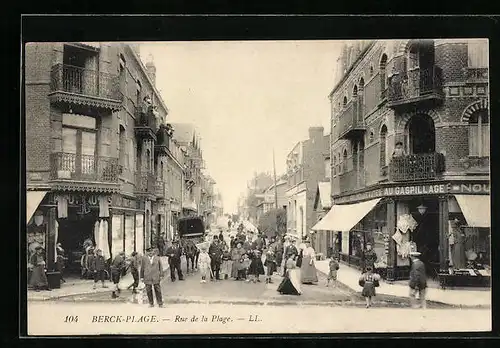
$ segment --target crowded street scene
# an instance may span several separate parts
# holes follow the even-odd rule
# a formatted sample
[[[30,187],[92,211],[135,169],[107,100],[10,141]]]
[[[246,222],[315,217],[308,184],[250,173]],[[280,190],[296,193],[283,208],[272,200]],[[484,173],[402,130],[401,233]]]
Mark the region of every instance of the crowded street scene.
[[[121,42],[34,42],[25,45],[26,173],[26,230],[23,234],[28,331],[33,335],[56,334],[296,333],[482,331],[491,329],[491,254],[489,88],[488,39],[400,39],[388,40]],[[43,323],[49,311],[55,325]]]

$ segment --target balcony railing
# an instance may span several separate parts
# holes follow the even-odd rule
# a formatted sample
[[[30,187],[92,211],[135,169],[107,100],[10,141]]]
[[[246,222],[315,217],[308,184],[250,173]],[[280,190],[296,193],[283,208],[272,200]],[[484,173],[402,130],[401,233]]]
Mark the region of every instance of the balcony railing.
[[[157,140],[155,146],[155,153],[158,154],[166,154],[169,152],[170,148],[170,144],[172,133],[172,128],[165,125],[160,125],[160,126],[156,135]]]
[[[465,67],[464,72],[465,77],[468,82],[487,82],[489,77],[489,73],[488,68],[466,68]]]
[[[440,153],[426,153],[424,154],[416,154],[406,155],[399,157],[393,157],[389,165],[389,176],[391,181],[404,181],[423,180],[434,179],[445,170],[445,162],[444,155]]]
[[[86,104],[90,106],[112,107],[114,109],[121,106],[122,96],[120,89],[119,77],[111,74],[69,65],[62,64],[58,64],[52,67],[50,87],[54,95],[58,92],[63,92],[70,95],[66,96],[56,95],[56,100]]]
[[[140,138],[147,138],[156,140],[157,128],[157,122],[155,113],[153,105],[143,105],[136,108],[135,113],[136,117],[135,130],[136,135]]]
[[[434,67],[423,69],[417,69],[411,70],[402,74],[396,74],[390,77],[388,81],[388,100],[389,106],[393,106],[405,104],[410,104],[426,100],[443,100],[442,79],[441,69],[435,66]]]
[[[51,180],[58,180],[89,181],[95,182],[118,183],[118,180],[121,169],[117,158],[113,158],[100,156],[85,155],[59,152],[51,154]]]
[[[366,128],[364,121],[364,106],[360,101],[360,99],[355,98],[347,104],[342,113],[340,114],[338,124],[338,133],[340,138],[345,138],[358,133],[359,132],[364,132]]]
[[[135,192],[139,194],[146,194],[155,195],[156,193],[156,179],[154,175],[155,174],[139,172],[141,173],[136,173],[135,180]]]

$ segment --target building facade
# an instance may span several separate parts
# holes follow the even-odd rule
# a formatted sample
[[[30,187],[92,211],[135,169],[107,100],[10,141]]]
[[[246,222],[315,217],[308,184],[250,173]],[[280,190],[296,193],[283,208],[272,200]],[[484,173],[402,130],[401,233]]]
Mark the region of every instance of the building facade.
[[[482,253],[489,260],[489,208],[489,118],[488,49],[486,40],[388,40],[384,41],[360,42],[344,46],[338,69],[343,72],[330,95],[331,107],[331,190],[334,206],[314,229],[338,231],[337,237],[341,242],[339,248],[344,261],[357,265],[361,262],[362,251],[368,241],[373,244],[379,260],[376,266],[386,270],[388,279],[408,278],[409,261],[408,251],[418,248],[431,276],[450,267],[465,268],[467,255]]]
[[[61,243],[68,254],[68,272],[79,272],[81,255],[84,251],[83,242],[91,239],[109,258],[124,250],[128,255],[134,250],[142,253],[146,247],[155,244],[158,235],[167,233],[172,223],[172,216],[180,215],[185,181],[185,148],[172,139],[172,126],[167,123],[168,109],[155,86],[156,70],[152,59],[142,63],[137,45],[115,43],[34,43],[26,45],[25,53],[27,215],[28,257],[37,244],[46,249],[48,269],[54,269],[56,243]]]
[[[325,163],[329,163],[329,135],[325,136],[323,127],[309,127],[309,138],[296,144],[287,157],[287,188],[286,192],[287,202],[287,229],[288,233],[297,235],[300,239],[309,235],[310,229],[317,220],[314,211],[314,203],[318,182],[325,180],[327,171],[325,167]]]
[[[288,202],[286,195],[287,185],[287,179],[282,178],[275,184],[277,185],[273,184],[266,189],[262,194],[259,194],[256,196],[262,200],[257,204],[257,221],[259,221],[261,217],[268,212],[275,209],[286,209]],[[277,208],[276,205],[276,199],[277,201]]]

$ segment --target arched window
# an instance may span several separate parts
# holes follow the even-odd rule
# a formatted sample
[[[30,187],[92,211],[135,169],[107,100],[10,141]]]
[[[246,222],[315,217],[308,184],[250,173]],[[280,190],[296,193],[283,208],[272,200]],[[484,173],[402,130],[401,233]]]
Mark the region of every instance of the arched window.
[[[372,65],[371,65],[369,69],[369,76],[372,77],[374,73],[374,69]]]
[[[388,159],[387,152],[387,138],[386,140],[387,134],[387,129],[386,125],[383,125],[380,132],[380,166],[384,168],[387,164],[387,157]]]
[[[357,141],[354,141],[352,147],[352,153],[353,169],[356,173],[358,169],[358,145]]]
[[[347,104],[347,98],[348,97],[344,96],[343,101],[343,107],[345,108]]]
[[[489,122],[488,111],[483,109],[476,112],[470,117],[469,122],[469,156],[485,157],[489,157],[490,151]]]
[[[146,151],[146,163],[145,167],[147,172],[149,172],[151,168],[151,162],[150,164],[151,158],[150,151],[148,148]]]
[[[341,174],[341,164],[342,160],[341,160],[342,158],[340,152],[338,154],[338,162],[337,173],[340,174]]]
[[[162,160],[160,163],[160,173],[159,177],[162,182],[164,178],[164,164]]]
[[[358,89],[357,85],[354,85],[353,90],[353,94],[352,92],[353,98],[357,97],[358,93]]]
[[[383,54],[380,61],[380,82],[381,88],[382,98],[385,98],[386,95],[385,91],[387,87],[387,74],[386,69],[387,61],[388,59],[386,54]]]
[[[347,151],[348,150],[344,149],[343,154],[342,166],[342,170],[344,173],[347,172]]]
[[[337,158],[335,155],[333,158],[333,176],[336,176],[337,172]]]
[[[372,131],[370,131],[369,138],[369,143],[372,143],[374,140],[374,132]]]

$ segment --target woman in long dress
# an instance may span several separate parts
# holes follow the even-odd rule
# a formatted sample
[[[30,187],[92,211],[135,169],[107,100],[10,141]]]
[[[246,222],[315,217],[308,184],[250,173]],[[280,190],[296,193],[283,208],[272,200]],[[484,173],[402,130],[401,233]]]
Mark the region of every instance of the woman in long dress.
[[[312,284],[318,282],[317,271],[314,263],[315,261],[315,252],[311,245],[310,241],[305,241],[305,248],[303,249],[301,269],[301,282],[304,284]]]
[[[286,262],[286,272],[284,277],[282,281],[276,290],[281,294],[290,295],[301,295],[302,293],[300,285],[299,269],[296,266],[296,255],[291,255]]]
[[[33,268],[31,276],[29,283],[30,287],[37,291],[42,290],[50,290],[49,287],[48,282],[45,271],[46,265],[42,247],[36,247],[36,253],[31,257],[30,262]]]
[[[238,242],[236,248],[233,248],[231,252],[231,259],[233,262],[232,264],[231,277],[235,279],[238,278],[238,268],[240,261],[245,253],[245,251],[242,247],[242,243]]]

